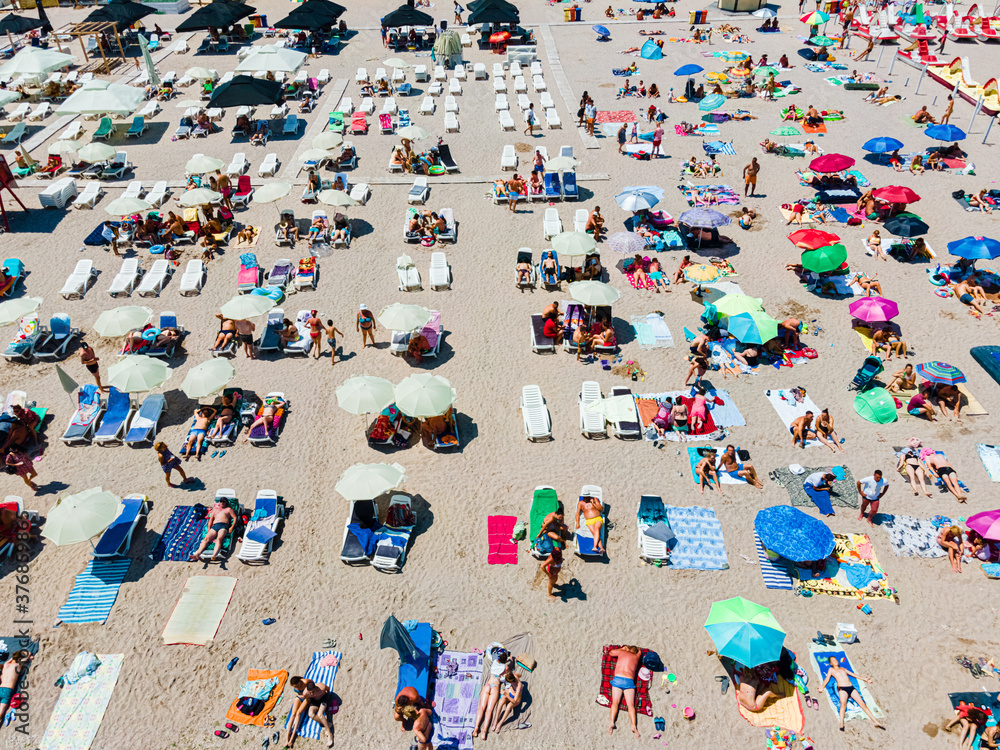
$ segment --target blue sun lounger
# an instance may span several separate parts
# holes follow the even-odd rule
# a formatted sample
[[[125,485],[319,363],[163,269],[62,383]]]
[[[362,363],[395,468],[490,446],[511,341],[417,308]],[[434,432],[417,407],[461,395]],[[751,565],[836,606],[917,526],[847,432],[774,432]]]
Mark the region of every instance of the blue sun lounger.
[[[166,403],[165,396],[161,394],[151,394],[144,399],[131,423],[129,428],[124,438],[124,442],[129,445],[134,445],[152,441],[158,431],[159,421],[166,409]]]
[[[99,418],[105,407],[105,403],[102,399],[96,385],[87,384],[78,389],[77,394],[78,407],[61,439],[64,443],[69,444],[80,442],[89,442],[92,438],[93,432]]]
[[[92,556],[96,558],[111,557],[126,554],[129,550],[133,534],[140,518],[148,515],[149,509],[148,499],[145,495],[135,494],[122,498],[122,509],[118,516],[104,532],[92,552]]]
[[[414,629],[408,632],[420,653],[414,660],[408,660],[399,666],[396,694],[406,687],[413,687],[422,699],[428,699],[429,671],[433,630],[429,623],[418,623]]]
[[[579,196],[578,188],[576,182],[576,176],[574,172],[565,172],[563,175],[563,194],[564,200],[578,200]]]
[[[544,185],[546,197],[555,200],[559,200],[562,196],[561,192],[559,174],[551,172],[546,172],[544,176]]]
[[[128,422],[134,411],[130,395],[119,390],[112,386],[109,390],[106,409],[93,439],[98,444],[121,441],[125,433]]]

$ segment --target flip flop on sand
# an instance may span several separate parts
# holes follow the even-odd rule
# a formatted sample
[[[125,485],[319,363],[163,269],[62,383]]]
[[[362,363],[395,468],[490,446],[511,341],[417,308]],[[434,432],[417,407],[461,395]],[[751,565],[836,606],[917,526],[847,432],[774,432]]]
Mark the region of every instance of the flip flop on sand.
[[[239,729],[237,726],[231,723],[227,722],[225,725],[226,729],[227,729],[233,732],[237,732],[238,734]]]

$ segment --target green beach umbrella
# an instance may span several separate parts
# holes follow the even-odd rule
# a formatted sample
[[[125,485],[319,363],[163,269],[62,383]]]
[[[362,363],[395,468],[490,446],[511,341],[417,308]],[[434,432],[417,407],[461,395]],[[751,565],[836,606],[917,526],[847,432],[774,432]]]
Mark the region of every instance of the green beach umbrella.
[[[879,424],[887,424],[897,420],[897,412],[894,397],[884,388],[877,387],[858,394],[854,400],[854,408],[858,415],[867,421]]]
[[[103,311],[93,326],[94,332],[103,337],[116,337],[123,336],[131,330],[141,328],[147,324],[153,315],[153,311],[149,308],[141,306],[124,306]]]
[[[162,361],[156,358],[145,355],[131,355],[124,358],[109,368],[105,383],[125,393],[133,393],[149,391],[163,384],[171,376],[171,369]]]
[[[713,603],[705,627],[717,648],[719,655],[731,658],[749,668],[780,659],[785,633],[769,609],[739,597]]]
[[[286,182],[276,182],[263,185],[254,189],[253,203],[268,203],[276,201],[283,197],[287,196],[291,190],[291,184]]]
[[[345,471],[335,487],[336,491],[349,501],[367,500],[372,499],[400,486],[406,479],[405,469],[397,463],[389,464],[382,463],[366,464],[359,463],[352,466]]]
[[[817,249],[804,251],[801,255],[801,260],[803,268],[810,271],[821,273],[835,270],[843,265],[847,257],[847,252],[845,246],[839,243],[822,247]]]
[[[194,367],[187,373],[181,386],[181,390],[188,396],[195,399],[211,396],[224,388],[235,376],[235,369],[228,359],[214,358]]]
[[[387,379],[363,375],[350,378],[336,389],[336,397],[339,406],[347,412],[358,415],[380,412],[395,400],[395,385]]]
[[[835,45],[836,41],[828,37],[820,35],[817,35],[808,40],[807,44],[814,46],[827,47]]]
[[[581,281],[568,284],[568,292],[574,300],[588,306],[608,306],[620,299],[621,293],[615,288],[608,284],[598,281]]]
[[[37,298],[23,297],[0,303],[0,325],[8,325],[17,321],[22,317],[36,310],[42,303],[42,298]]]
[[[275,306],[275,301],[269,297],[261,295],[237,295],[221,306],[220,311],[223,316],[232,320],[244,320],[265,314]]]
[[[450,382],[443,377],[426,373],[420,373],[406,378],[395,387],[395,404],[407,417],[426,418],[443,415],[452,405],[456,398],[456,393]]]
[[[106,530],[121,511],[121,498],[108,491],[104,491],[100,486],[58,499],[56,506],[49,511],[41,535],[58,546],[75,544],[89,540]]]
[[[802,135],[803,133],[800,129],[794,126],[783,126],[770,131],[770,135],[779,136],[793,136]]]
[[[716,309],[719,317],[723,317],[748,312],[758,312],[763,311],[762,299],[750,297],[742,294],[727,294],[715,303]]]
[[[400,303],[394,303],[383,308],[378,317],[378,321],[388,329],[398,331],[412,331],[425,325],[431,318],[431,312],[426,308],[420,306]]]
[[[63,388],[68,394],[72,394],[80,385],[57,364],[55,368],[60,381],[60,383]]]

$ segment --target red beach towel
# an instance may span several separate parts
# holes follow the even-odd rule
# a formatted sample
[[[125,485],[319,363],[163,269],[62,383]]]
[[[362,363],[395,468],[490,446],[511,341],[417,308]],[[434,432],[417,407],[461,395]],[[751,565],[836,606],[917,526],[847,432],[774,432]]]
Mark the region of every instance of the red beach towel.
[[[615,645],[609,645],[604,648],[602,656],[600,693],[596,703],[607,708],[611,705],[611,680],[614,674],[617,657],[610,657],[609,652],[620,647]],[[649,682],[637,678],[636,703],[637,713],[642,713],[648,716],[654,716],[649,693]],[[641,657],[645,657],[649,649],[641,649]],[[623,711],[626,707],[623,696],[620,706]]]
[[[488,541],[489,545],[488,558],[488,564],[492,565],[505,564],[517,564],[517,544],[511,541],[512,532],[517,521],[516,516],[488,516]]]

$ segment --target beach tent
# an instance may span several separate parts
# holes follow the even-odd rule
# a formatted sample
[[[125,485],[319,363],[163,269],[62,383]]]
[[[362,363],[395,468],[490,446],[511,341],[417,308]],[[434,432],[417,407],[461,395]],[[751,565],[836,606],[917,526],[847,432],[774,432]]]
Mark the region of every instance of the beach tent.
[[[897,415],[894,397],[885,388],[873,388],[857,395],[854,401],[854,409],[865,420],[878,424],[886,424],[896,421]]]
[[[650,39],[645,42],[640,51],[641,58],[645,59],[658,60],[662,59],[663,55],[661,48],[656,43],[654,39]]]

